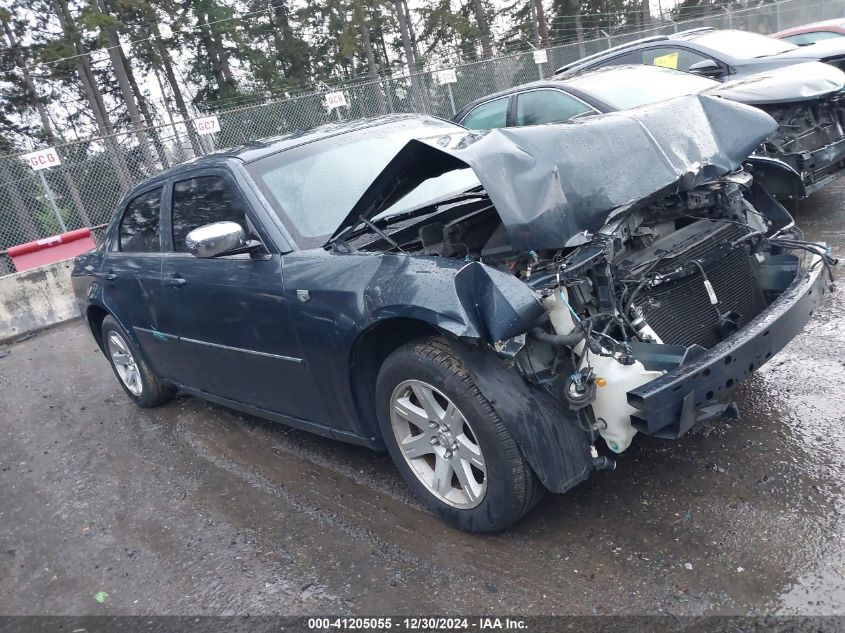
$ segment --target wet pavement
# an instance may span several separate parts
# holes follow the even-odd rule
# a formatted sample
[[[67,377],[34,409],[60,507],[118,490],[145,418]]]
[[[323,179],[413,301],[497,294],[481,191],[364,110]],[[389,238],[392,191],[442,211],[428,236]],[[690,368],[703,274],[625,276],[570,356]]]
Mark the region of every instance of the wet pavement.
[[[845,613],[845,508],[842,486],[845,469],[845,294],[840,290],[829,297],[805,331],[737,391],[741,420],[711,424],[674,443],[639,436],[612,473],[599,473],[568,495],[550,496],[509,532],[489,538],[454,532],[421,510],[410,498],[387,457],[250,418],[187,396],[155,410],[139,410],[128,401],[84,325],[75,321],[0,351],[0,614],[192,614],[461,613],[576,614]],[[795,213],[808,238],[828,241],[845,254],[845,179],[801,204]]]

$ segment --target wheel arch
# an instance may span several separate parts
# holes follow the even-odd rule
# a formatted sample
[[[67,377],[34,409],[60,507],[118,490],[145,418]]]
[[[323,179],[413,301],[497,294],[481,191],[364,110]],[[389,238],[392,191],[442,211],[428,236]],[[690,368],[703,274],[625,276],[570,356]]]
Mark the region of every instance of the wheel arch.
[[[362,426],[362,432],[365,436],[375,438],[379,449],[383,446],[377,418],[375,397],[376,381],[380,368],[389,355],[404,345],[412,341],[431,336],[445,336],[453,339],[452,335],[426,321],[409,317],[393,317],[380,320],[361,332],[353,344],[349,360],[350,387],[356,412]]]
[[[105,308],[98,304],[90,304],[87,308],[85,313],[86,321],[92,334],[100,349],[105,352],[104,344],[102,338],[102,324],[105,318],[112,314]]]

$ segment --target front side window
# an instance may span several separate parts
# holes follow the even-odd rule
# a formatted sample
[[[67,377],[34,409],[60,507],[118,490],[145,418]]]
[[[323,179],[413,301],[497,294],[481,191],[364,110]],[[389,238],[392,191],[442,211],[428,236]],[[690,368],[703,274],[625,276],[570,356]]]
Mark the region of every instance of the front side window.
[[[119,247],[121,252],[142,253],[160,251],[160,216],[162,188],[158,188],[144,193],[131,200],[127,206],[119,227]]]
[[[227,181],[224,177],[216,175],[196,177],[174,183],[173,189],[171,217],[174,252],[186,252],[185,240],[188,233],[194,229],[214,222],[231,221],[241,225],[246,235],[250,235],[246,223],[245,205],[240,195]]]
[[[693,64],[710,59],[710,58],[685,48],[677,47],[658,47],[643,51],[643,63],[645,64],[687,72]]]
[[[563,122],[581,114],[593,111],[588,105],[572,96],[558,90],[535,90],[518,95],[517,104],[517,126],[524,126],[539,125],[547,123]]]
[[[506,127],[507,121],[508,97],[502,97],[480,105],[473,109],[462,121],[462,125],[470,129],[490,129]]]

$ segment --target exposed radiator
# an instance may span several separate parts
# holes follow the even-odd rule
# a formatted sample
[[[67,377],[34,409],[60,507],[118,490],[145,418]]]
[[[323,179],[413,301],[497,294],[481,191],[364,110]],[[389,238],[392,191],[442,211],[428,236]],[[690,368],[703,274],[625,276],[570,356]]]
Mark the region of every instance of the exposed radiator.
[[[710,302],[701,272],[697,270],[686,277],[643,290],[635,303],[643,312],[646,321],[665,343],[689,346],[695,344],[710,348],[725,338],[727,325],[720,328],[720,320],[716,308]],[[766,303],[753,269],[748,251],[742,246],[724,254],[721,258],[703,265],[719,301],[717,308],[722,314],[733,312],[738,315],[734,326],[742,327],[765,309]]]

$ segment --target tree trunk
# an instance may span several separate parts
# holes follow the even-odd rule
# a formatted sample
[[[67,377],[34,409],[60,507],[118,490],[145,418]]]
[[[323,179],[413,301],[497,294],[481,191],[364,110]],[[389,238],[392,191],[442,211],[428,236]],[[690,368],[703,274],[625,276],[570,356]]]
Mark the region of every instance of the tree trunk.
[[[420,70],[422,66],[418,49],[416,35],[412,24],[410,11],[408,7],[407,0],[402,0],[406,24],[409,35],[413,54],[416,67]]]
[[[28,98],[32,107],[36,110],[49,145],[54,146],[58,145],[58,140],[46,108],[37,93],[35,85],[24,58],[18,47],[12,31],[8,23],[3,19],[4,32],[10,49],[14,51],[14,59],[22,74]],[[91,224],[77,187],[71,175],[67,170],[67,166],[61,168],[63,178],[74,204],[78,217],[87,227]]]
[[[158,170],[149,152],[149,140],[144,128],[144,124],[124,65],[119,38],[115,30],[110,27],[102,27],[102,32],[104,33],[108,48],[108,53],[114,74],[118,82],[119,89],[130,118],[141,152],[149,176]],[[91,9],[101,14],[108,15],[102,0],[89,0]]]
[[[177,109],[186,127],[189,140],[191,144],[193,153],[196,156],[200,155],[201,143],[191,122],[191,118],[174,70],[173,62],[168,49],[162,40],[159,28],[157,22],[152,22],[151,26],[161,60],[161,64],[166,78],[172,92]]]
[[[114,162],[117,176],[122,188],[121,195],[130,189],[132,185],[132,179],[121,148],[113,136],[113,129],[98,84],[91,68],[87,53],[82,47],[71,15],[68,8],[67,0],[54,0],[56,13],[65,37],[70,40],[77,55],[76,60],[77,71],[100,135],[105,137],[105,142],[111,152]]]
[[[541,45],[546,50],[549,46],[549,42],[548,25],[546,19],[542,0],[534,0],[538,27],[538,31]]]
[[[213,74],[218,85],[219,96],[223,96],[227,91],[226,78],[223,72],[216,41],[212,34],[206,18],[205,12],[198,12],[198,23],[200,30],[200,38],[207,53],[208,59],[211,65]]]
[[[10,161],[17,161],[13,158],[4,157],[0,159],[0,182],[4,183],[2,190],[4,198],[7,194],[11,201],[11,205],[14,211],[20,231],[23,235],[24,241],[32,241],[41,237],[40,232],[32,218],[30,212],[21,196],[15,181],[17,178],[9,174],[9,169]]]
[[[380,113],[386,113],[387,109],[379,77],[379,70],[375,58],[367,17],[361,4],[361,0],[358,0],[355,5],[356,19],[358,23],[362,42],[369,72],[370,75],[376,83],[372,86],[377,96]]]
[[[579,57],[585,57],[586,53],[584,41],[584,37],[581,12],[580,9],[580,2],[577,0],[573,3],[574,9],[574,17],[576,32],[576,38],[578,43]]]
[[[410,87],[413,106],[415,111],[421,113],[427,113],[425,105],[424,90],[421,79],[417,74],[417,67],[410,35],[409,23],[406,19],[404,8],[403,0],[394,0],[394,4],[397,14],[406,62],[409,71]]]
[[[483,4],[483,0],[474,0],[474,9],[476,18],[481,34],[481,42],[483,59],[491,59],[493,55],[493,50],[488,17]]]
[[[121,46],[118,50],[122,64],[125,69],[132,91],[137,101],[139,109],[143,118],[162,167],[166,169],[169,165],[164,147],[161,141],[158,131],[155,126],[155,121],[148,106],[147,102],[136,80],[129,61],[123,51]]]

